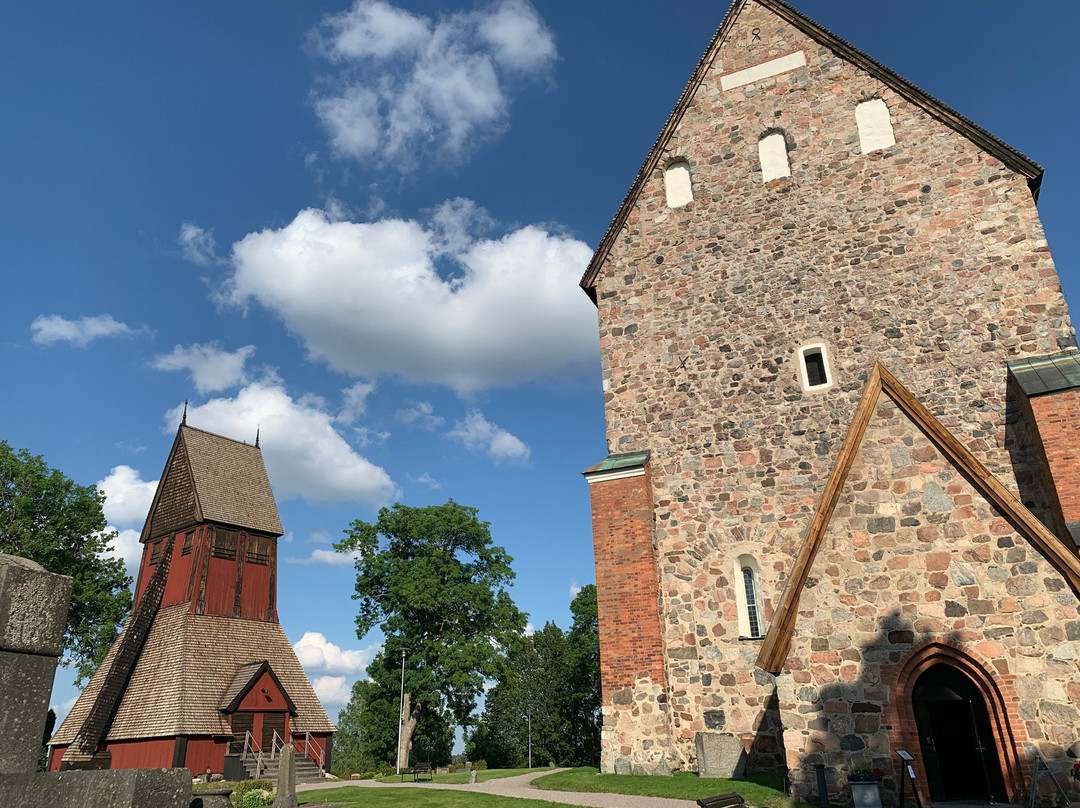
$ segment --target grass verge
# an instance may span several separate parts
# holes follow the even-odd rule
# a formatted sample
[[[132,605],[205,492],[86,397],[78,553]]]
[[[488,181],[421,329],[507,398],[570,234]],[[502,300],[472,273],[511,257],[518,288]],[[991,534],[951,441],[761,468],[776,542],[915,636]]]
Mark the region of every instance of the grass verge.
[[[759,773],[735,780],[699,778],[696,773],[678,772],[670,777],[602,774],[594,767],[584,767],[546,775],[533,780],[532,785],[540,789],[562,791],[608,793],[694,800],[719,794],[733,792],[742,796],[748,805],[760,808],[811,808],[806,804],[792,800],[784,791],[783,775],[776,773]]]
[[[478,782],[484,782],[489,780],[515,776],[541,771],[549,771],[550,767],[535,767],[531,769],[524,768],[516,769],[495,769],[478,771]],[[467,784],[469,780],[469,771],[462,770],[451,774],[433,774],[431,781],[435,783],[448,784]],[[400,783],[401,779],[399,775],[391,775],[384,777],[376,778],[377,782],[389,784]],[[404,782],[412,782],[412,775],[406,774]],[[427,782],[427,775],[419,782]]]
[[[406,793],[399,789],[381,789],[347,786],[333,789],[323,789],[300,792],[297,796],[300,805],[324,803],[346,804],[346,808],[425,808],[523,808],[552,808],[552,803],[539,800],[511,798],[465,791],[409,789]]]

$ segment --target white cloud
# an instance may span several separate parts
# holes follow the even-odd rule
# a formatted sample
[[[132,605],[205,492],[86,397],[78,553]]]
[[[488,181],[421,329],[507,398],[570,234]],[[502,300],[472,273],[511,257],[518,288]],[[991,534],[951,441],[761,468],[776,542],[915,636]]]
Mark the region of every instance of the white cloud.
[[[525,637],[531,637],[535,632],[535,627],[531,622],[527,622],[523,632]]]
[[[350,553],[340,553],[334,550],[318,549],[314,549],[308,558],[288,557],[285,559],[287,563],[307,565],[307,564],[318,563],[334,566],[352,566],[360,555],[356,552]]]
[[[380,649],[381,644],[374,644],[363,649],[353,650],[343,650],[337,645],[331,642],[320,632],[306,632],[293,647],[302,665],[309,671],[319,671],[331,674],[361,675],[365,670],[366,666]]]
[[[496,463],[507,461],[526,462],[530,455],[530,449],[525,443],[507,431],[488,421],[479,410],[470,410],[464,419],[457,422],[449,434],[452,438],[459,440],[469,449],[475,451],[486,451]]]
[[[218,392],[246,382],[247,378],[244,369],[245,364],[255,351],[255,347],[251,345],[245,346],[231,352],[223,350],[217,342],[203,344],[193,344],[187,348],[177,344],[171,353],[157,356],[152,364],[156,369],[166,371],[188,371],[199,393]]]
[[[569,595],[571,600],[577,596],[582,590],[582,586],[578,585],[575,579],[571,579],[569,589]]]
[[[443,487],[443,483],[435,480],[428,472],[424,472],[418,476],[413,476],[407,473],[407,479],[411,482],[417,484],[422,484],[427,486],[433,490],[438,490]]]
[[[343,402],[342,407],[336,418],[339,423],[353,424],[366,410],[366,399],[375,389],[374,383],[360,381],[343,390]]]
[[[60,342],[66,342],[73,346],[83,348],[95,339],[118,336],[132,336],[138,332],[126,324],[116,320],[110,315],[106,314],[90,317],[84,317],[74,320],[68,320],[59,315],[40,315],[31,323],[32,340],[39,345],[49,345]]]
[[[216,243],[212,232],[190,222],[183,222],[178,235],[178,243],[185,259],[201,266],[221,263],[221,259],[217,256]]]
[[[106,519],[111,523],[125,528],[134,527],[141,528],[149,512],[158,481],[143,481],[138,471],[126,465],[120,465],[113,468],[106,477],[95,484],[106,494],[103,510]]]
[[[442,425],[445,419],[433,414],[433,406],[428,402],[417,402],[416,406],[398,409],[394,416],[396,420],[410,427],[428,431],[432,431]]]
[[[262,453],[274,491],[281,498],[301,497],[309,502],[360,501],[382,505],[394,498],[397,489],[386,471],[358,455],[333,427],[333,417],[316,397],[290,398],[280,380],[269,378],[247,385],[232,398],[214,398],[200,406],[189,407],[187,419],[190,425],[231,437],[254,439],[256,428],[260,428]],[[166,430],[171,432],[181,417],[182,406],[165,413]]]
[[[54,712],[56,718],[55,729],[59,727],[79,697],[76,695],[62,702],[55,704],[51,704],[50,707]]]
[[[496,240],[461,236],[469,227],[462,219],[469,205],[458,205],[429,229],[414,221],[385,219],[369,223],[333,221],[322,210],[303,210],[284,228],[251,233],[233,246],[234,271],[223,297],[241,306],[253,300],[277,314],[304,343],[311,357],[325,361],[331,368],[369,379],[394,373],[411,382],[447,384],[462,393],[538,379],[578,376],[598,355],[595,311],[577,284],[592,254],[583,242],[528,225]],[[453,265],[459,273],[450,279],[440,275],[436,265]],[[476,223],[483,214],[473,209]]]
[[[534,7],[525,0],[504,0],[480,9],[430,18],[416,15],[381,0],[356,0],[349,10],[324,17],[314,36],[318,50],[339,68],[338,74],[326,80],[326,90],[315,95],[315,111],[329,135],[336,155],[361,159],[377,155],[400,170],[414,169],[423,153],[432,153],[451,163],[459,162],[481,143],[506,129],[511,100],[508,86],[521,79],[547,76],[557,56],[553,37]]]
[[[127,574],[136,580],[143,551],[143,544],[139,541],[142,531],[134,529],[118,529],[110,524],[106,529],[107,531],[116,530],[118,535],[111,542],[108,553],[111,557],[120,559],[124,562]]]
[[[311,683],[322,705],[344,705],[348,703],[350,696],[350,689],[346,684],[346,676],[321,676],[314,679]]]

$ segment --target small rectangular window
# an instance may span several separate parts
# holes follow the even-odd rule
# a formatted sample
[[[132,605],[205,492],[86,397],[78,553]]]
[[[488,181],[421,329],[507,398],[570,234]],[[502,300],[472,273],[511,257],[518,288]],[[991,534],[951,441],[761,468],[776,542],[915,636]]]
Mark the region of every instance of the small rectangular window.
[[[250,563],[264,565],[269,563],[270,544],[271,539],[267,537],[250,535],[249,533],[247,541],[246,561]]]
[[[234,560],[236,556],[237,532],[234,530],[228,530],[220,528],[215,528],[213,541],[212,552],[213,557]]]
[[[189,555],[192,551],[195,531],[187,531],[185,534],[181,555]]]
[[[806,367],[808,386],[815,387],[823,385],[828,383],[826,368],[823,353],[819,350],[814,351],[808,351],[804,356]]]
[[[151,549],[150,564],[153,565],[158,563],[162,552],[164,540],[158,540],[151,545]]]

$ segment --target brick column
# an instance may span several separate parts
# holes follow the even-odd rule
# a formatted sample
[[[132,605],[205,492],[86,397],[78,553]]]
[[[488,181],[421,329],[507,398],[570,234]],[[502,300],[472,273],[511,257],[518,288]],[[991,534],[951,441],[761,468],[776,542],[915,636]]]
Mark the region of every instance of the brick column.
[[[597,586],[603,704],[601,769],[606,772],[629,773],[666,773],[671,742],[669,730],[663,642],[659,610],[659,589],[654,537],[654,512],[652,491],[648,470],[648,452],[612,456],[583,473],[590,485]]]
[[[1020,396],[1029,429],[1037,440],[1036,448],[1041,472],[1048,495],[1056,532],[1070,535],[1074,543],[1080,545],[1080,389],[1072,388],[1031,396]]]

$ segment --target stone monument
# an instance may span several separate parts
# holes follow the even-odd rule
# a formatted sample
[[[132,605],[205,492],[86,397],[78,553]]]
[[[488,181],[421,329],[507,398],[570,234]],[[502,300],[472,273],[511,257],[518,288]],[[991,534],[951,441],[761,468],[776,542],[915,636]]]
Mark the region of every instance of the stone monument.
[[[136,769],[117,771],[72,771],[40,774],[36,770],[56,665],[63,648],[63,637],[72,585],[70,577],[50,573],[31,560],[0,553],[0,803],[26,808],[186,808],[190,799],[190,773],[185,769]]]
[[[724,778],[729,779],[742,776],[745,772],[747,755],[744,745],[740,739],[730,734],[710,732],[697,732],[695,739],[698,773],[701,778]]]
[[[292,744],[287,744],[281,748],[277,782],[277,790],[273,808],[298,808],[298,801],[296,795],[296,770],[294,750]]]

